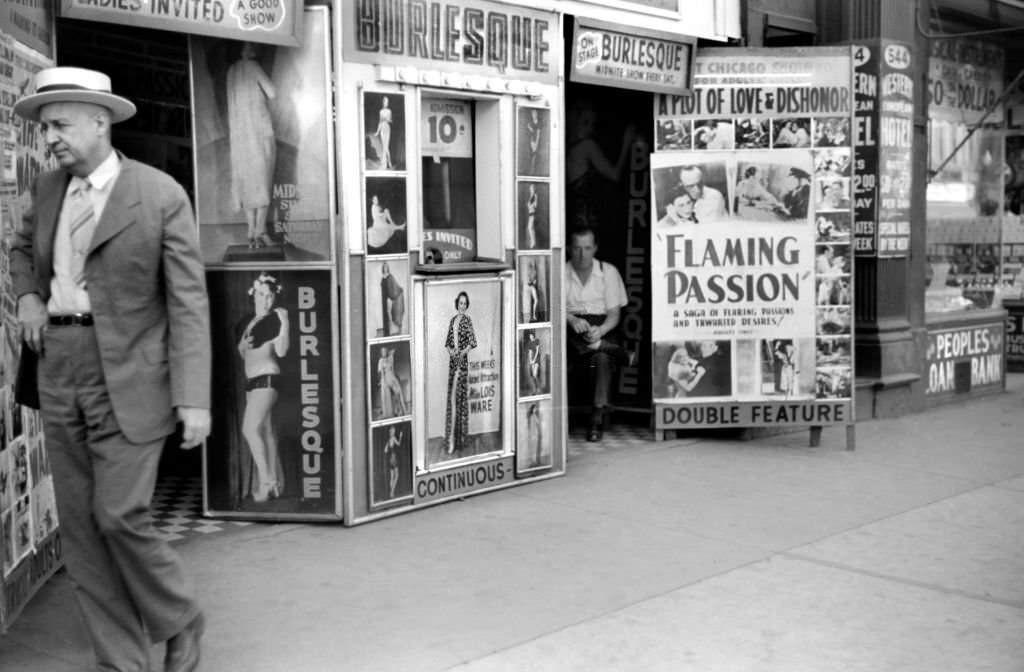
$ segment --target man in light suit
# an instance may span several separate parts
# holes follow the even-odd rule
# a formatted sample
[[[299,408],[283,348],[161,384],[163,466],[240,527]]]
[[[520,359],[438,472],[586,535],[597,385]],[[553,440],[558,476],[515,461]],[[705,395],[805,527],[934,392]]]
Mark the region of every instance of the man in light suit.
[[[151,643],[166,640],[165,671],[195,670],[203,624],[193,584],[177,554],[152,524],[150,508],[162,447],[180,420],[185,450],[201,444],[210,431],[210,357],[208,300],[192,210],[184,189],[167,174],[125,157],[111,148],[111,125],[134,115],[134,104],[112,93],[108,76],[91,70],[60,67],[38,72],[35,92],[17,101],[13,112],[39,124],[48,149],[61,168],[40,175],[31,189],[32,207],[27,210],[11,250],[10,266],[23,340],[39,355],[38,382],[41,414],[54,477],[65,561],[100,670],[148,670]]]

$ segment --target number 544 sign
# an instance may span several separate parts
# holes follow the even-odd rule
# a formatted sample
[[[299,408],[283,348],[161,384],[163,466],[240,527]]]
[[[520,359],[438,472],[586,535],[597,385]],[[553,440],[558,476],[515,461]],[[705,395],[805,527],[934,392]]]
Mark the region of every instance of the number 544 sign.
[[[421,137],[422,155],[438,157],[462,157],[467,158],[473,156],[473,134],[471,105],[469,101],[457,99],[435,98],[423,98],[421,108]]]

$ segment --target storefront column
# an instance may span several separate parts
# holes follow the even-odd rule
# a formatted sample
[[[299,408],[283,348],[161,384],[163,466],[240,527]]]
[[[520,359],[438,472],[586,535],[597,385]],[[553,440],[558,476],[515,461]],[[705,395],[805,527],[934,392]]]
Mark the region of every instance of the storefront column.
[[[857,412],[859,418],[892,417],[923,409],[925,404],[922,365],[927,338],[924,314],[924,293],[926,234],[927,139],[926,98],[923,83],[928,61],[928,45],[915,28],[915,3],[894,3],[883,0],[850,0],[826,10],[822,18],[824,43],[830,42],[887,39],[909,44],[913,55],[910,74],[915,85],[911,170],[910,244],[906,256],[886,258],[857,256],[856,260],[855,289]],[[857,167],[857,172],[873,173],[881,177],[885,171],[884,165]]]

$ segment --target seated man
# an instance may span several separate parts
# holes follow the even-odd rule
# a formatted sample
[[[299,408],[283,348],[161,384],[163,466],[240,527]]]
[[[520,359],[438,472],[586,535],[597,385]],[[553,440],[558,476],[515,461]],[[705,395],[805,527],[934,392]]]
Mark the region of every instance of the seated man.
[[[597,441],[601,439],[605,414],[610,411],[612,386],[618,361],[624,354],[617,329],[622,309],[629,301],[619,272],[614,266],[594,259],[598,248],[596,231],[589,227],[580,227],[573,232],[570,243],[570,263],[566,265],[564,283],[566,295],[568,359],[577,371],[587,366],[588,397],[591,407],[588,441]]]

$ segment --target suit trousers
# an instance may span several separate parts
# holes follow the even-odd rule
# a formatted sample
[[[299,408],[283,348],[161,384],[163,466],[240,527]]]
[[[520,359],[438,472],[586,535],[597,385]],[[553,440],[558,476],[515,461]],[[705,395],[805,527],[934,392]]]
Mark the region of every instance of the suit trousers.
[[[148,670],[151,643],[166,640],[181,631],[198,613],[194,586],[179,556],[153,525],[150,508],[164,439],[137,445],[126,440],[117,424],[105,381],[94,327],[50,326],[46,332],[44,356],[39,361],[39,392],[46,444],[52,467],[66,567],[101,670]]]

